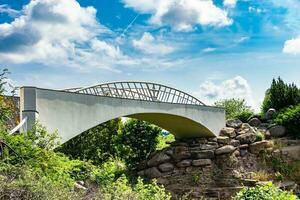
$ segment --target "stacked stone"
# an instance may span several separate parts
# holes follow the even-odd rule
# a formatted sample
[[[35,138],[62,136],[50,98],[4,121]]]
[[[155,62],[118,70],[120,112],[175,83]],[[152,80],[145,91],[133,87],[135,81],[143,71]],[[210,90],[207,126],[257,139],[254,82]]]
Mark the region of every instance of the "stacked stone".
[[[255,142],[256,138],[256,128],[252,127],[247,123],[243,123],[239,120],[229,120],[226,127],[221,130],[219,137],[206,139],[202,138],[185,139],[177,140],[171,144],[171,146],[161,151],[152,153],[149,160],[146,162],[141,164],[138,174],[142,176],[146,176],[150,178],[156,178],[176,173],[191,166],[196,167],[204,167],[213,165],[213,160],[222,155],[235,153],[235,155],[243,157],[248,153],[256,154],[265,149],[272,148],[272,143],[266,140]]]
[[[228,187],[224,190],[228,192],[230,187],[235,190],[246,184],[236,180],[241,175],[236,175],[238,165],[233,166],[232,161],[237,163],[242,162],[239,158],[243,158],[247,160],[249,156],[257,157],[260,151],[272,148],[272,142],[264,140],[255,142],[257,129],[251,126],[247,123],[243,123],[238,120],[228,120],[226,126],[226,127],[221,130],[219,137],[213,138],[203,138],[177,139],[176,141],[172,142],[170,146],[160,151],[155,152],[150,155],[149,159],[140,165],[138,175],[147,177],[151,179],[155,178],[171,192],[181,192],[185,189],[192,189],[191,179],[197,174],[201,174],[201,179],[200,183],[206,188],[206,196],[208,191],[212,191],[219,190],[219,187]],[[221,175],[217,175],[217,171],[218,167],[222,170]],[[199,192],[194,192],[195,194],[199,194]]]

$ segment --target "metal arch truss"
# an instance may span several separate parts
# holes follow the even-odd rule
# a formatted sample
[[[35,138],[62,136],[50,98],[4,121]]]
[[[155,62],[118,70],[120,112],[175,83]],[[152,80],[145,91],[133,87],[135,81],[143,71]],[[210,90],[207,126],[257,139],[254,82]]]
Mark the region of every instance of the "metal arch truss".
[[[112,97],[129,99],[149,101],[155,102],[174,103],[180,104],[199,105],[206,105],[196,98],[186,93],[171,87],[166,86],[159,84],[147,82],[127,81],[129,82],[114,82],[101,84],[89,87],[81,88],[76,88],[66,89],[66,91],[78,93],[95,95]]]

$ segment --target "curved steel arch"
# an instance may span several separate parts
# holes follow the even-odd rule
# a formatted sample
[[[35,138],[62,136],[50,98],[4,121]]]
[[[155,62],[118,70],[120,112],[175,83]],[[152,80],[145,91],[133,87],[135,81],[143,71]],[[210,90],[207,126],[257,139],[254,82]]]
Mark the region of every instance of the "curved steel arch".
[[[159,84],[155,83],[148,82],[128,81],[123,82],[110,82],[83,88],[75,88],[67,89],[66,91],[78,93],[88,94],[100,96],[104,96],[120,98],[139,100],[159,102],[170,103],[184,104],[195,105],[206,105],[196,98],[184,92],[174,88]]]

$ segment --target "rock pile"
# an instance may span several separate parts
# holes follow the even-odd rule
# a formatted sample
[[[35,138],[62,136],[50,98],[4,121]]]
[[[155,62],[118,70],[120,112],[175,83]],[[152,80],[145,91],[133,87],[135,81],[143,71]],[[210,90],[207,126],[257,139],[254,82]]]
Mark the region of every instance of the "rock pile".
[[[148,177],[149,179],[156,178],[158,182],[164,185],[175,197],[184,193],[189,193],[192,199],[200,198],[200,196],[205,196],[208,198],[226,199],[241,188],[244,185],[253,185],[255,181],[247,179],[245,172],[249,168],[255,168],[256,158],[260,151],[267,149],[272,149],[272,143],[266,140],[260,141],[256,141],[257,128],[251,126],[247,123],[243,123],[238,120],[229,120],[226,127],[221,130],[219,137],[213,138],[207,138],[179,139],[171,143],[170,147],[164,149],[151,154],[148,160],[141,164],[137,175]]]

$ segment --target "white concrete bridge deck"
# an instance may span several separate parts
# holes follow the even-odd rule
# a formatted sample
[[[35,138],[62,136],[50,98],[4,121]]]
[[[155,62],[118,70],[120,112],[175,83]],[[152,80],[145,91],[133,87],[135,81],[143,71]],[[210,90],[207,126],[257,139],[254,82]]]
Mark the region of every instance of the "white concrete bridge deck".
[[[131,117],[147,121],[163,128],[167,130],[178,138],[203,137],[210,137],[217,136],[219,132],[225,125],[225,114],[224,109],[217,107],[207,106],[197,99],[188,94],[172,88],[158,84],[141,82],[115,82],[84,88],[78,88],[61,91],[59,90],[52,90],[33,87],[22,87],[20,92],[21,102],[21,119],[27,117],[27,128],[29,129],[37,120],[44,125],[49,131],[53,131],[57,130],[63,142],[67,141],[79,134],[97,125],[119,117]]]

